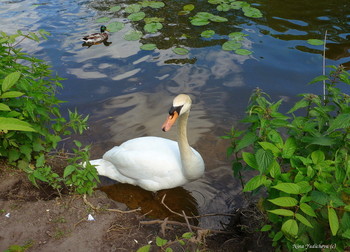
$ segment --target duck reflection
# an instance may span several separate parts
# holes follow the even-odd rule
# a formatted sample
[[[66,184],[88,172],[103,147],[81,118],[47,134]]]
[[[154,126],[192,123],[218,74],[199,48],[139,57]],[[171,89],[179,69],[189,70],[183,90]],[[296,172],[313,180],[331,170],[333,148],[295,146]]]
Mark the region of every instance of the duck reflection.
[[[198,208],[196,199],[191,194],[191,193],[182,187],[178,187],[159,191],[155,193],[148,191],[136,186],[128,184],[117,183],[117,184],[108,185],[100,187],[99,189],[107,194],[109,198],[127,205],[131,209],[141,208],[141,213],[146,215],[147,217],[157,219],[164,219],[168,216],[170,220],[185,222],[184,218],[174,213],[173,212],[182,214],[183,210],[187,217],[198,215]],[[188,221],[193,225],[198,225],[198,220],[191,218]],[[169,208],[173,211],[172,212],[163,205],[165,204]],[[164,204],[162,205],[162,201],[165,194]]]

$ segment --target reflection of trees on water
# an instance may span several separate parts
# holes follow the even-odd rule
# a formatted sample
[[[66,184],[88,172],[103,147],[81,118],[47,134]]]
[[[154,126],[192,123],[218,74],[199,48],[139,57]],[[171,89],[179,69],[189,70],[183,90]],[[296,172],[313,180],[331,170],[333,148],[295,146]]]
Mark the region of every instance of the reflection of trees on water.
[[[327,0],[287,0],[283,1],[277,0],[271,0],[269,1],[261,0],[250,1],[258,4],[258,8],[263,12],[264,18],[253,20],[258,24],[269,28],[260,27],[261,32],[282,40],[306,40],[311,38],[324,39],[325,32],[327,31],[327,48],[326,57],[333,60],[349,57],[350,41],[349,30],[350,6],[350,2],[346,0],[331,1]],[[318,50],[310,47],[302,46],[296,46],[297,49],[308,52],[322,54],[322,47]],[[350,61],[344,64],[350,67]]]

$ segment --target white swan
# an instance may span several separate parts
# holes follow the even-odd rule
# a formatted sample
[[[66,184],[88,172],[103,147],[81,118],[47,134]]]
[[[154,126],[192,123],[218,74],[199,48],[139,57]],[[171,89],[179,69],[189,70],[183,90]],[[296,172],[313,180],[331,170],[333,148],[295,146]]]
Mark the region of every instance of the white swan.
[[[105,153],[102,159],[92,160],[89,162],[96,167],[99,175],[105,176],[122,183],[126,183],[139,186],[144,189],[150,191],[155,191],[172,188],[183,185],[190,181],[200,178],[203,175],[205,167],[204,162],[201,156],[196,150],[189,146],[187,138],[187,122],[189,115],[192,102],[190,97],[184,94],[180,94],[174,98],[173,105],[169,111],[169,115],[162,127],[162,131],[168,131],[178,118],[177,142],[168,139],[157,137],[142,137],[129,140],[120,145],[113,148]]]

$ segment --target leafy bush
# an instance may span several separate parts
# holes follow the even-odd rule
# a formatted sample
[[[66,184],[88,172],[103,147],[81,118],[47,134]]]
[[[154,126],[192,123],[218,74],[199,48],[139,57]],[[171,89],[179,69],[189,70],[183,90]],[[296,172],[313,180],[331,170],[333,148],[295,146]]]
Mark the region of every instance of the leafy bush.
[[[24,34],[20,31],[12,36],[0,31],[0,152],[0,156],[6,158],[9,163],[16,165],[27,172],[30,180],[36,185],[36,179],[47,182],[58,189],[62,181],[69,185],[81,186],[74,181],[70,181],[84,168],[80,165],[75,164],[79,169],[65,168],[70,172],[66,172],[64,178],[60,178],[45,162],[46,154],[57,148],[58,143],[62,140],[62,136],[66,136],[74,133],[82,133],[87,127],[88,116],[84,118],[76,112],[69,111],[69,120],[62,117],[59,106],[63,101],[57,99],[55,95],[58,88],[62,88],[60,76],[52,77],[52,72],[49,65],[42,61],[23,52],[17,45],[25,39],[39,41],[40,37],[46,39],[47,32],[40,30],[38,34],[31,32]],[[97,178],[96,171],[91,172],[91,168],[87,170],[95,175],[89,176],[89,187],[96,184],[92,178]],[[79,152],[79,158],[83,161],[88,161],[88,156]],[[85,188],[84,180],[80,180],[84,185],[82,191],[87,192],[92,190]]]
[[[239,131],[233,128],[228,136],[223,137],[231,140],[231,145],[227,150],[229,155],[233,155],[232,167],[235,175],[241,177],[244,170],[255,170],[259,172],[244,185],[243,192],[256,192],[264,187],[267,195],[262,204],[270,223],[262,227],[261,231],[268,231],[274,245],[281,249],[286,246],[290,250],[297,249],[301,251],[309,249],[308,245],[317,244],[342,251],[350,244],[350,133],[350,96],[344,93],[337,87],[341,82],[350,85],[349,74],[341,67],[333,67],[329,76],[321,76],[314,79],[311,83],[324,82],[326,95],[301,94],[302,99],[295,104],[285,115],[278,111],[282,101],[274,102],[268,101],[267,95],[257,88],[251,98],[246,117],[241,121],[249,125],[245,131]]]

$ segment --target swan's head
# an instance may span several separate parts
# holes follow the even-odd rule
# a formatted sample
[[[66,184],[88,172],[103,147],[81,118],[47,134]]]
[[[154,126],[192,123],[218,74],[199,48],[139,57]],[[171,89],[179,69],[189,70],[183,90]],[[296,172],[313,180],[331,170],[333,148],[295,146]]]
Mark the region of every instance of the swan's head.
[[[173,104],[169,111],[169,115],[162,127],[162,130],[166,132],[166,131],[170,130],[170,129],[177,119],[180,116],[184,114],[189,112],[191,107],[192,101],[190,97],[188,95],[184,94],[179,94],[181,95],[176,96],[173,101]]]

